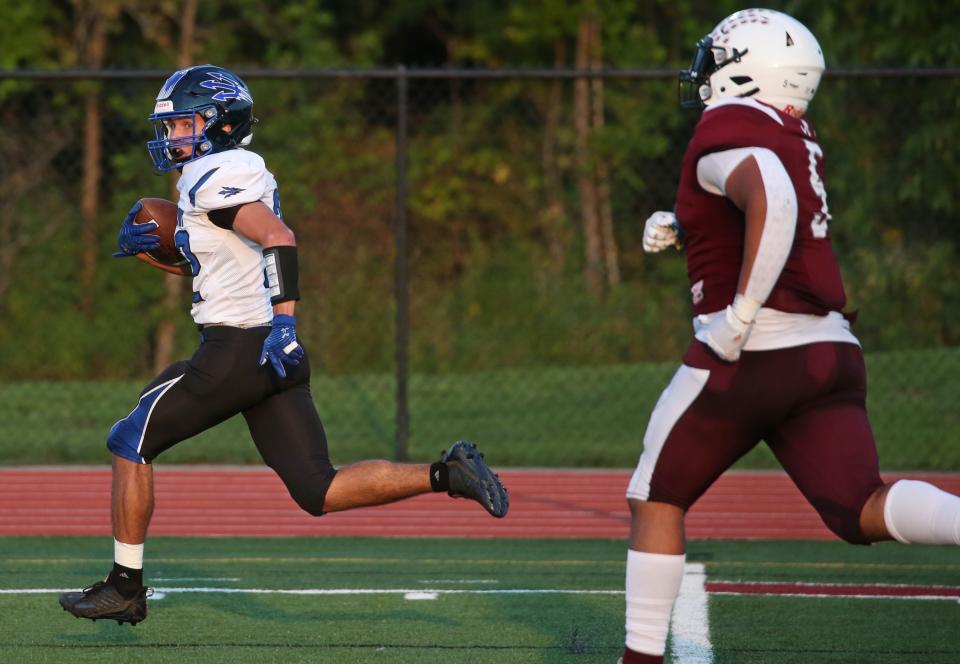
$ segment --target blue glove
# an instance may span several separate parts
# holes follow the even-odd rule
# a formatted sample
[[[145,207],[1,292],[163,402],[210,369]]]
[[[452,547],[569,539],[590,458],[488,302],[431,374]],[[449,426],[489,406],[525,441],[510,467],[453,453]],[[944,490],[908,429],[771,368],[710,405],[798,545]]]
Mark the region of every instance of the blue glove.
[[[285,363],[294,366],[298,365],[304,353],[303,347],[298,342],[296,336],[296,319],[293,315],[280,315],[274,316],[271,332],[265,340],[260,361],[261,367],[269,359],[274,370],[280,378],[286,378],[286,371],[283,365]]]
[[[118,239],[119,251],[112,254],[113,257],[124,257],[133,256],[139,253],[155,249],[160,246],[160,238],[151,233],[159,227],[155,221],[135,225],[134,220],[141,207],[140,200],[131,209],[122,223]]]

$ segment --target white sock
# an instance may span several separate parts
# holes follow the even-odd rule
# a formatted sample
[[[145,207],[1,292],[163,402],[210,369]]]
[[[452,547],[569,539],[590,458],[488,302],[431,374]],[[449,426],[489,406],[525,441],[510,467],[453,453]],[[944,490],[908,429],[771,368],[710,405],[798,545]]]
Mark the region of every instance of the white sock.
[[[684,572],[685,555],[657,554],[636,551],[631,549],[628,553],[626,571],[626,646],[635,652],[661,656],[664,652],[673,604],[679,592]]]
[[[902,543],[935,544],[947,544],[960,545],[960,498],[944,491],[926,482],[910,480],[899,480],[892,485],[886,496],[884,507],[884,520],[888,531],[896,540]]]
[[[114,549],[115,547],[114,561],[118,564],[131,569],[143,569],[143,558],[144,544],[126,544],[114,539]]]

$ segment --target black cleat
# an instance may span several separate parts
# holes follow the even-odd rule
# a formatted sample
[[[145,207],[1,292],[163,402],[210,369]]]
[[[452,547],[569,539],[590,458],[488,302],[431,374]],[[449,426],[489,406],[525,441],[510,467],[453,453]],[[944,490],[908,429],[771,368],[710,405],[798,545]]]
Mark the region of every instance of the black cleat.
[[[135,625],[147,617],[147,607],[146,598],[152,594],[152,590],[142,586],[135,596],[129,599],[122,596],[114,586],[106,581],[100,581],[80,592],[71,592],[60,595],[59,602],[63,609],[78,618],[87,618],[92,620],[103,619],[116,620],[118,624],[128,623]]]
[[[494,517],[501,518],[507,514],[509,507],[509,500],[507,492],[496,474],[491,471],[484,460],[484,456],[479,452],[474,444],[464,439],[454,443],[449,449],[442,453],[441,460],[447,466],[449,473],[449,495],[453,497],[461,497],[473,499],[479,503]]]

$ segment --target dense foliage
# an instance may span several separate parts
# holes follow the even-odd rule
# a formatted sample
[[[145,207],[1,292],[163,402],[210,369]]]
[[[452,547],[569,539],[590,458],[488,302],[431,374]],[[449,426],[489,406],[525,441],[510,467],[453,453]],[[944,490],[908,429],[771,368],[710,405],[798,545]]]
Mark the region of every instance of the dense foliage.
[[[386,371],[393,365],[393,292],[396,90],[390,79],[264,78],[252,70],[380,67],[565,68],[583,65],[584,35],[594,35],[588,64],[624,69],[685,67],[695,41],[738,4],[725,1],[543,0],[536,2],[409,0],[401,2],[303,0],[279,4],[258,0],[200,2],[192,19],[174,0],[58,1],[18,4],[0,23],[0,69],[96,68],[173,70],[183,56],[248,72],[260,119],[254,144],[280,181],[284,211],[301,244],[305,301],[299,306],[304,335],[327,372]],[[412,364],[416,371],[464,371],[497,367],[624,363],[675,359],[690,338],[684,268],[680,255],[646,257],[639,247],[642,220],[651,210],[671,208],[680,157],[695,118],[677,109],[673,78],[609,81],[579,89],[572,80],[483,80],[468,77],[409,83]],[[157,348],[163,323],[177,320],[173,355],[188,353],[195,341],[185,289],[171,299],[161,274],[138,263],[108,258],[122,214],[139,196],[170,196],[170,180],[152,175],[143,146],[151,102],[161,78],[135,80],[52,81],[0,79],[0,374],[0,378],[117,378],[148,375],[165,352]],[[826,78],[810,113],[825,147],[834,239],[853,307],[862,310],[857,330],[870,351],[960,344],[957,202],[960,78]],[[936,66],[960,63],[956,3],[905,5],[894,0],[824,3],[796,0],[766,3],[794,14],[814,29],[826,51],[828,67]],[[610,235],[604,240],[617,254],[593,265],[581,201],[591,190],[608,209]],[[592,102],[589,132],[583,134],[581,98]]]

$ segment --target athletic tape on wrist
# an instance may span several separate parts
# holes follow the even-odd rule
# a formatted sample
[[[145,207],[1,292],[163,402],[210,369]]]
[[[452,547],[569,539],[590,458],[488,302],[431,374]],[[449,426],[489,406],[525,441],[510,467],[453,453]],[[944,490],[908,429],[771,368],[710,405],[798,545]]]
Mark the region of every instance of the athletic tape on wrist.
[[[265,284],[271,294],[271,304],[300,299],[298,284],[298,263],[296,246],[276,246],[263,249]]]
[[[734,314],[739,320],[745,324],[752,323],[755,319],[758,312],[763,303],[743,295],[737,293],[731,306]]]

